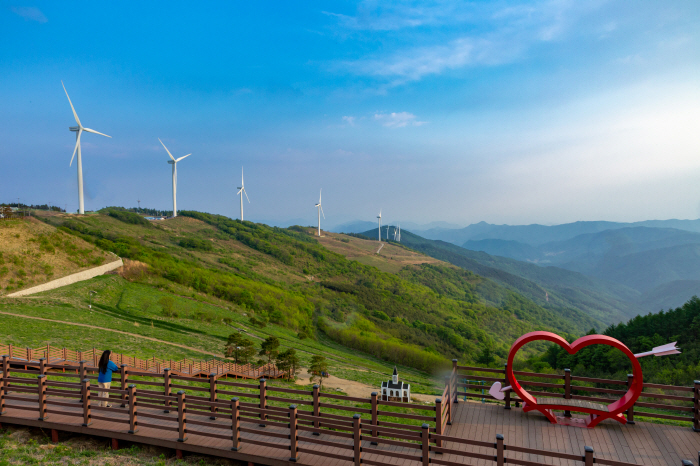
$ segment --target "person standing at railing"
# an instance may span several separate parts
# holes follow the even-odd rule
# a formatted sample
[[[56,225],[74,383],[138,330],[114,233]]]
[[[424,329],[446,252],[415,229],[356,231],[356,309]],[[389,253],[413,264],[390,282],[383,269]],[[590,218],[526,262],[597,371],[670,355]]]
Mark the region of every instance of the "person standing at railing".
[[[99,369],[98,378],[99,389],[111,389],[112,373],[119,371],[118,366],[110,360],[111,350],[105,350],[100,358],[98,366]],[[98,398],[105,398],[105,401],[98,401],[97,406],[111,407],[112,405],[108,403],[109,395],[108,391],[98,390]]]

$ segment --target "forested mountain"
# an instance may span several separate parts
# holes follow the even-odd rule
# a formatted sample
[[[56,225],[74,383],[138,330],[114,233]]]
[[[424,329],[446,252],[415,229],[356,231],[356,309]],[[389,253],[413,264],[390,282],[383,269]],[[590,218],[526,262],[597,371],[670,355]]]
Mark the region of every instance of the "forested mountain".
[[[251,325],[260,326],[273,323],[298,331],[300,336],[326,336],[339,343],[383,359],[429,371],[436,369],[454,357],[466,362],[473,360],[483,347],[490,347],[497,355],[505,355],[513,340],[523,333],[537,329],[548,329],[566,334],[579,334],[599,322],[573,309],[563,312],[540,305],[516,292],[468,271],[445,264],[410,265],[392,274],[347,258],[326,248],[305,227],[276,228],[204,213],[182,211],[177,218],[161,222],[147,222],[134,213],[109,209],[101,213],[83,216],[50,216],[46,221],[105,250],[146,265],[146,273],[133,275],[132,280],[161,287],[171,283],[227,301],[239,312],[248,316]],[[363,241],[373,249],[376,242],[346,237],[347,241]]]
[[[429,240],[406,231],[402,231],[401,243],[428,255],[446,261],[484,277],[489,278],[530,299],[539,305],[564,315],[573,312],[581,312],[603,324],[595,327],[601,328],[612,323],[624,321],[639,313],[638,307],[630,302],[637,299],[640,295],[637,291],[624,286],[605,282],[578,273],[555,267],[542,267],[532,264],[503,257],[492,256],[482,252],[471,251],[443,241]],[[376,235],[376,230],[363,233],[368,236]]]
[[[682,354],[661,357],[645,357],[639,359],[644,375],[644,382],[677,385],[691,385],[700,373],[700,299],[694,297],[682,306],[666,312],[635,317],[628,322],[608,327],[603,333],[624,342],[635,354],[648,351],[657,346],[677,341]],[[624,380],[631,366],[626,357],[620,352],[601,345],[586,348],[571,356],[557,345],[552,345],[543,356],[529,361],[530,366],[538,366],[538,360],[555,369],[572,368],[577,376],[608,377]]]

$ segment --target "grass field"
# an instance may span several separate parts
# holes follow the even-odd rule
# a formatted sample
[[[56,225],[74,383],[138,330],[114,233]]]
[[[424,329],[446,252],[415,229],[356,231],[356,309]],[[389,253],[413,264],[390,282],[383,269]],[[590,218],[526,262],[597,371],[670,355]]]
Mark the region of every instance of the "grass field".
[[[258,343],[272,334],[280,339],[282,350],[293,346],[298,352],[303,366],[307,366],[312,354],[322,354],[327,357],[331,373],[337,377],[359,381],[376,387],[390,376],[393,365],[350,350],[326,339],[299,339],[294,331],[272,324],[260,329],[249,326],[247,317],[222,303],[203,302],[177,293],[191,293],[173,288],[170,292],[159,290],[157,286],[130,282],[117,275],[103,275],[87,281],[24,298],[4,298],[1,312],[58,321],[52,322],[2,315],[3,324],[0,328],[0,341],[23,347],[40,347],[48,343],[53,346],[84,350],[94,347],[145,358],[154,356],[171,359],[211,359],[210,352],[223,357],[224,345],[228,335],[242,328]],[[440,385],[427,375],[411,368],[398,367],[403,380],[412,384],[412,392],[434,395],[441,392]],[[165,296],[173,297],[179,317],[164,317],[158,301]],[[92,310],[88,309],[88,291],[96,291],[92,303]],[[76,326],[71,324],[91,325],[100,329]],[[221,321],[226,317],[231,319],[231,326]],[[158,343],[142,337],[155,338]],[[187,349],[167,343],[187,346]]]

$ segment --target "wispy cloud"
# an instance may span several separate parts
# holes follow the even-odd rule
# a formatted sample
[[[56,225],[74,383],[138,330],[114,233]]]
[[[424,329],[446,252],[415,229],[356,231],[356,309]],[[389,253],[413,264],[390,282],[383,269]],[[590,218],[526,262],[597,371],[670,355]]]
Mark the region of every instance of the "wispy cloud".
[[[409,45],[388,54],[370,56],[334,64],[333,68],[358,75],[374,77],[396,85],[452,70],[470,66],[493,66],[512,62],[521,58],[527,50],[538,43],[556,40],[565,34],[570,24],[580,11],[574,10],[579,6],[569,0],[544,0],[530,4],[503,7],[500,3],[494,6],[466,3],[458,8],[451,3],[440,2],[428,8],[421,8],[411,5],[366,13],[360,8],[356,17],[332,13],[341,26],[350,29],[386,30],[422,26],[440,26],[447,23],[457,24],[458,28],[449,28],[447,33],[434,34],[441,42],[428,45]],[[419,14],[425,10],[430,12],[425,18]],[[468,34],[462,32],[467,28],[473,31]],[[421,41],[425,43],[425,36],[421,36]],[[454,31],[450,39],[450,30]]]
[[[355,126],[355,122],[356,118],[352,116],[343,116],[342,118],[343,122],[347,124],[349,126]]]
[[[16,14],[28,20],[35,21],[41,23],[46,23],[48,20],[44,14],[38,8],[34,7],[11,7],[11,10]]]
[[[399,128],[409,126],[420,126],[425,124],[428,122],[417,120],[416,115],[408,112],[393,112],[388,114],[382,113],[374,113],[374,120],[382,124],[383,126],[391,128]]]

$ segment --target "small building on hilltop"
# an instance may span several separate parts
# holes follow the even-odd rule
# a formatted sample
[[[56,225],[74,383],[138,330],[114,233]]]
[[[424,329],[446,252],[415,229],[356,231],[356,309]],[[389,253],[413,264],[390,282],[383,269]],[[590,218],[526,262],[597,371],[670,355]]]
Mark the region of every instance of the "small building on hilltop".
[[[410,385],[399,381],[397,369],[395,366],[391,381],[382,382],[381,387],[381,401],[387,401],[410,402]]]

